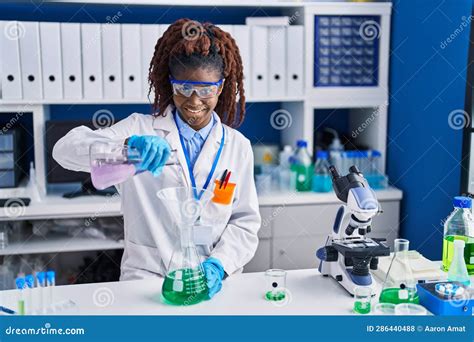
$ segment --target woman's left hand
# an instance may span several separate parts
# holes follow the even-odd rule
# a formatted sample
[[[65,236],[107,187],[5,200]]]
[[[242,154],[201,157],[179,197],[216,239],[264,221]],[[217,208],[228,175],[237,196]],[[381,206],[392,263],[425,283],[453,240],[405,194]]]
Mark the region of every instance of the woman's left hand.
[[[224,269],[221,263],[218,259],[210,257],[205,261],[202,264],[207,281],[209,300],[218,292],[219,292],[222,287],[222,281],[224,277]]]

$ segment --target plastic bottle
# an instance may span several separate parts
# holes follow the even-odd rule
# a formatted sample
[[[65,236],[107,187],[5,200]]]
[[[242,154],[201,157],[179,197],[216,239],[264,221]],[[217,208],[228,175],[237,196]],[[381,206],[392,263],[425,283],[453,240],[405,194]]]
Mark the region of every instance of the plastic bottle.
[[[311,182],[313,174],[313,167],[312,158],[307,149],[307,142],[304,140],[297,140],[297,148],[295,153],[293,157],[293,162],[290,169],[296,172],[296,190],[304,192],[305,191],[311,191]]]
[[[34,164],[34,162],[30,162],[29,178],[27,186],[27,193],[30,197],[33,202],[41,202],[41,197],[36,180],[36,174]]]
[[[294,153],[293,149],[290,145],[286,145],[279,155],[279,187],[280,191],[291,191],[295,190],[296,186],[296,173],[291,170],[291,163],[290,159],[291,159]]]
[[[2,264],[4,265],[0,265],[0,291],[13,289],[14,287],[14,276],[13,271],[12,271],[7,263]]]
[[[330,192],[332,189],[332,181],[328,169],[329,165],[328,160],[328,153],[325,151],[317,151],[317,158],[314,169],[314,173],[312,181],[312,188],[314,192]]]
[[[471,211],[472,205],[472,199],[468,197],[458,196],[454,198],[453,203],[454,209],[445,221],[444,228],[443,251],[442,263],[444,271],[448,271],[454,256],[454,240],[462,240],[465,242],[464,255],[464,259],[466,264],[467,270],[470,275],[474,274],[474,223]]]
[[[465,243],[463,240],[455,240],[453,244],[454,244],[454,253],[453,257],[448,273],[448,281],[454,281],[459,282],[466,286],[470,286],[470,279],[467,270],[466,264],[464,259],[464,255]]]
[[[330,132],[334,135],[334,137],[331,143],[328,147],[329,155],[329,157],[331,164],[335,166],[338,171],[340,171],[342,167],[342,152],[344,151],[344,147],[339,138],[339,136],[336,130],[329,128],[324,129]]]
[[[368,155],[368,169],[365,174],[365,175],[370,187],[375,190],[387,188],[388,186],[388,177],[381,172],[381,167],[380,163],[381,153],[376,150],[372,150]]]
[[[10,233],[9,223],[7,222],[3,222],[1,223],[0,224],[0,251],[1,249],[5,249],[8,247],[9,241],[9,231]]]

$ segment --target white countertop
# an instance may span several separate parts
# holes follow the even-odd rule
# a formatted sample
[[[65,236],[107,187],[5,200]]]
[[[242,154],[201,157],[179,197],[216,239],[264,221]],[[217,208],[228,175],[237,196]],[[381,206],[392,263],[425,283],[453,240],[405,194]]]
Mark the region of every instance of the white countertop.
[[[85,315],[350,315],[353,304],[353,299],[334,279],[321,276],[317,269],[287,271],[287,288],[289,292],[288,300],[280,302],[270,302],[264,299],[265,287],[264,272],[239,274],[228,277],[223,283],[223,288],[213,299],[191,306],[172,306],[163,304],[160,298],[162,282],[162,278],[152,278],[145,280],[90,284],[59,286],[55,288],[55,301],[70,299],[78,305],[78,314]],[[0,296],[6,297],[5,306],[15,309],[13,291],[0,292]],[[373,303],[377,301],[377,296],[373,298]]]

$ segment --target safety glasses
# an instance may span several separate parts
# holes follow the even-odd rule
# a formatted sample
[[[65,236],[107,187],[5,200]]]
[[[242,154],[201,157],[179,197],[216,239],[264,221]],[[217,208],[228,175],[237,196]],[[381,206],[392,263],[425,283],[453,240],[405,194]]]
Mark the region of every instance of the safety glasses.
[[[220,87],[221,87],[225,79],[222,79],[217,82],[188,81],[181,80],[177,80],[170,76],[169,78],[175,95],[181,95],[187,97],[191,97],[194,91],[198,97],[204,99],[213,97],[219,94]]]

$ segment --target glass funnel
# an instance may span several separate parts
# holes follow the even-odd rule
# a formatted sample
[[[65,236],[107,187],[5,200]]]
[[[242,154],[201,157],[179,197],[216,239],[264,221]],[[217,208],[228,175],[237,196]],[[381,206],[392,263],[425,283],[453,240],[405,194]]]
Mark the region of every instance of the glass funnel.
[[[416,283],[409,262],[408,251],[409,253],[409,241],[405,239],[395,239],[394,244],[394,252],[393,257],[384,282],[382,291],[380,295],[379,302],[384,303],[391,303],[395,304],[404,303],[419,303],[419,299],[416,288]]]
[[[176,187],[174,188],[168,188],[158,191],[157,195],[164,205],[172,218],[180,236],[179,242],[176,246],[167,269],[167,273],[162,288],[162,295],[166,303],[177,305],[190,305],[195,304],[207,299],[208,293],[204,271],[202,267],[200,257],[197,251],[192,238],[193,234],[193,226],[199,218],[203,208],[205,207],[214,194],[210,191],[203,191],[201,198],[197,200],[194,195],[194,188]]]

